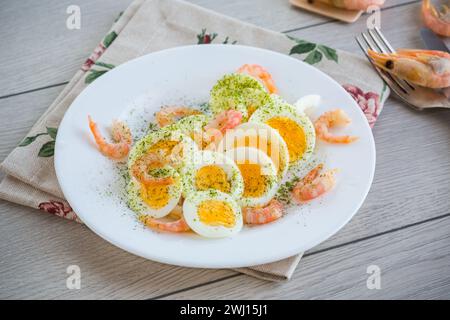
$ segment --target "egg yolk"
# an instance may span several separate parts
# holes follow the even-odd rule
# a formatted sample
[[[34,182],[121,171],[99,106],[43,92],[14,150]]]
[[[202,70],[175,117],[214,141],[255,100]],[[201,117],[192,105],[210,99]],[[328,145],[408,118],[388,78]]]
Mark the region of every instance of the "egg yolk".
[[[159,150],[160,150],[164,151],[165,155],[169,155],[173,150],[180,142],[178,141],[164,140],[160,140],[154,144],[149,148],[148,152],[153,152]]]
[[[266,124],[277,130],[286,143],[289,152],[290,162],[294,162],[302,158],[306,148],[306,139],[305,134],[302,128],[293,120],[289,118],[285,117],[275,117],[268,120]]]
[[[277,170],[277,172],[282,171],[284,167],[280,160],[280,153],[275,151],[275,154],[272,154],[272,148],[276,148],[278,146],[277,144],[273,145],[270,140],[260,135],[256,135],[254,136],[248,136],[236,138],[234,141],[234,148],[241,147],[253,147],[258,149],[262,151],[269,156],[272,160]]]
[[[146,185],[141,183],[141,197],[144,202],[150,207],[154,209],[158,209],[162,208],[168,204],[170,197],[169,193],[169,189],[170,185],[154,185],[150,184]]]
[[[228,180],[227,175],[224,170],[220,167],[215,165],[208,165],[199,169],[196,174],[195,181],[196,186],[197,190],[203,191],[209,189],[215,189],[226,193],[230,193],[230,184]]]
[[[229,228],[233,227],[236,223],[236,219],[235,214],[231,206],[227,203],[223,201],[215,200],[206,200],[199,204],[197,213],[200,221],[205,224],[212,226],[221,226]]]
[[[266,176],[262,174],[261,165],[257,164],[245,162],[247,163],[237,164],[243,178],[244,184],[244,190],[243,197],[258,197],[264,194],[266,190],[266,185],[267,183]]]

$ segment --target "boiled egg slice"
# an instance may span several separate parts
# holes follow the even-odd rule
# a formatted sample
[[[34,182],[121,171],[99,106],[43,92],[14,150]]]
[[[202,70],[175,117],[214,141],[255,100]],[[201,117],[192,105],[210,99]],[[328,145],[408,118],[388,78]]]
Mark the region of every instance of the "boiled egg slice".
[[[277,96],[271,95],[272,102],[265,106],[255,111],[249,121],[251,122],[264,123],[277,130],[280,135],[286,143],[289,153],[290,166],[304,167],[313,153],[315,145],[315,129],[310,119],[303,113],[298,112],[295,107],[287,103]]]
[[[270,95],[259,81],[249,75],[240,73],[231,73],[233,74],[228,74],[219,79],[210,92],[210,107],[214,114],[218,114],[223,111],[231,109],[234,109],[242,112],[244,121],[258,108],[270,102]]]
[[[244,191],[239,203],[244,207],[264,206],[273,198],[278,188],[278,182],[277,171],[270,157],[258,149],[250,147],[236,147],[225,152],[225,155],[234,160],[242,175],[244,183]]]
[[[136,214],[148,215],[155,218],[160,218],[169,214],[177,205],[180,199],[182,191],[182,185],[179,173],[174,169],[170,167],[164,168],[164,176],[170,176],[173,178],[174,182],[168,185],[148,184],[143,184],[135,178],[131,177],[126,190],[127,191],[128,205]]]
[[[278,132],[278,131],[266,124],[257,122],[243,123],[232,130],[228,130],[216,148],[217,152],[225,152],[228,150],[239,147],[252,147],[260,150],[270,157],[276,168],[279,181],[281,181],[286,175],[289,165],[289,152],[286,143]]]
[[[128,159],[128,166],[131,176],[131,168],[136,161],[146,153],[151,152],[157,152],[164,155],[170,165],[179,170],[187,164],[191,162],[194,155],[199,149],[195,142],[189,137],[179,130],[175,129],[172,127],[167,129],[165,128],[160,129],[145,136],[134,145],[130,152]]]
[[[208,190],[206,191],[197,191],[188,195],[183,204],[183,215],[186,222],[193,231],[202,236],[210,238],[220,238],[232,236],[240,231],[243,225],[243,220],[240,206],[232,196],[217,190]]]
[[[208,151],[204,150],[196,153],[191,164],[187,165],[182,171],[183,187],[183,194],[186,198],[190,194],[196,191],[204,191],[210,189],[217,190],[229,194],[235,198],[240,198],[242,195],[244,187],[242,176],[238,168],[232,159],[228,158],[224,154],[212,151]]]

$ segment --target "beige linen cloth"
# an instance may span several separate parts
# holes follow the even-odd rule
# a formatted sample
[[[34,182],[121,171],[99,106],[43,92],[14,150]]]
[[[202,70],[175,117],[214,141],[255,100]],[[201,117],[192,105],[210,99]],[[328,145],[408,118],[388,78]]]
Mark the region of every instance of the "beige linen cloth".
[[[57,98],[32,128],[29,133],[2,163],[0,168],[7,174],[0,186],[0,197],[9,201],[39,209],[63,217],[80,222],[68,203],[64,199],[56,178],[53,161],[53,149],[58,126],[65,112],[80,92],[91,82],[115,66],[145,54],[172,47],[186,45],[216,43],[240,44],[264,48],[288,54],[315,66],[329,75],[341,84],[358,103],[366,115],[372,127],[389,92],[383,83],[365,60],[351,54],[263,29],[204,9],[188,3],[174,0],[136,0],[118,18],[110,31]],[[274,263],[237,269],[240,272],[268,280],[276,281],[289,279],[301,258],[301,254]],[[206,72],[208,66],[198,66]]]

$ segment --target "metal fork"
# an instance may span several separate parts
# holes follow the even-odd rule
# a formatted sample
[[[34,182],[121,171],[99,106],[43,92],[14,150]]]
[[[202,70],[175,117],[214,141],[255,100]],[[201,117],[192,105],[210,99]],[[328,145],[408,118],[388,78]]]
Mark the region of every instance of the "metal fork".
[[[370,29],[355,38],[361,49],[380,76],[394,93],[404,102],[408,105],[417,110],[421,110],[431,108],[450,108],[450,102],[446,95],[442,91],[422,87],[414,85],[376,67],[367,52],[368,48],[381,53],[394,53],[395,51],[377,27],[373,29]]]

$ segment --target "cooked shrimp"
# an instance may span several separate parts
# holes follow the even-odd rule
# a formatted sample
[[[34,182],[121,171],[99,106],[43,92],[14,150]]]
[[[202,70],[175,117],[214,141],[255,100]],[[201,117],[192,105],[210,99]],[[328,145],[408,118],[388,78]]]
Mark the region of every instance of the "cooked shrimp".
[[[114,121],[112,127],[112,136],[114,143],[108,143],[101,134],[96,123],[92,120],[91,116],[88,116],[89,124],[90,129],[93,135],[100,152],[104,155],[110,158],[120,160],[118,159],[122,159],[128,155],[132,142],[132,138],[131,131],[125,123],[118,121]]]
[[[330,170],[324,173],[320,174],[320,172],[324,165],[320,164],[313,169],[300,181],[296,184],[292,191],[292,195],[295,200],[300,203],[306,202],[314,199],[322,195],[330,190],[334,187],[335,183],[335,179],[334,175],[337,170]]]
[[[151,217],[147,215],[140,215],[139,220],[147,226],[153,228],[168,232],[186,232],[190,230],[190,228],[183,217],[182,216],[178,219],[173,221],[162,221],[158,219]],[[178,206],[171,212],[177,215],[180,213],[173,211],[178,211],[183,210]]]
[[[336,109],[334,110],[328,111],[323,114],[316,120],[315,124],[315,128],[317,137],[327,142],[336,144],[338,143],[347,144],[356,141],[359,137],[346,135],[342,136],[336,136],[332,135],[329,131],[330,128],[336,126],[344,126],[350,124],[351,120],[345,113],[342,109]]]
[[[249,75],[261,81],[262,83],[266,88],[269,93],[278,93],[278,90],[271,75],[266,69],[259,65],[255,64],[244,64],[244,65],[240,67],[237,71],[237,73],[244,73]]]
[[[250,224],[265,224],[274,221],[278,219],[282,216],[283,212],[283,207],[282,203],[277,200],[273,199],[269,203],[266,207],[254,207],[256,208],[249,207],[243,208],[243,216],[245,223]]]
[[[226,133],[226,130],[232,129],[239,125],[242,121],[243,116],[241,112],[236,110],[230,109],[231,110],[224,111],[219,114],[211,121],[207,124],[204,128],[206,135],[207,142],[218,141],[221,136]]]
[[[386,54],[368,50],[368,54],[376,66],[398,77],[406,80],[412,83],[426,87],[433,88],[445,88],[450,86],[450,54],[441,51],[427,50],[401,49],[394,53]]]
[[[385,0],[317,0],[320,2],[325,3],[332,6],[349,10],[362,10],[364,11],[368,9],[368,7],[372,6],[376,6],[380,7],[384,4]]]
[[[155,117],[157,122],[160,127],[163,127],[171,124],[184,117],[192,115],[201,114],[201,111],[191,108],[183,106],[166,106],[168,107],[163,107],[160,111],[156,113]]]
[[[132,175],[142,183],[148,185],[169,185],[175,182],[174,181],[173,177],[155,177],[148,173],[150,168],[162,168],[167,164],[164,157],[160,154],[155,152],[148,152],[135,161],[131,168]]]
[[[422,4],[422,14],[425,25],[436,33],[443,36],[450,37],[450,10],[447,5],[443,5],[441,11],[436,10],[435,6],[428,0],[424,0]]]

